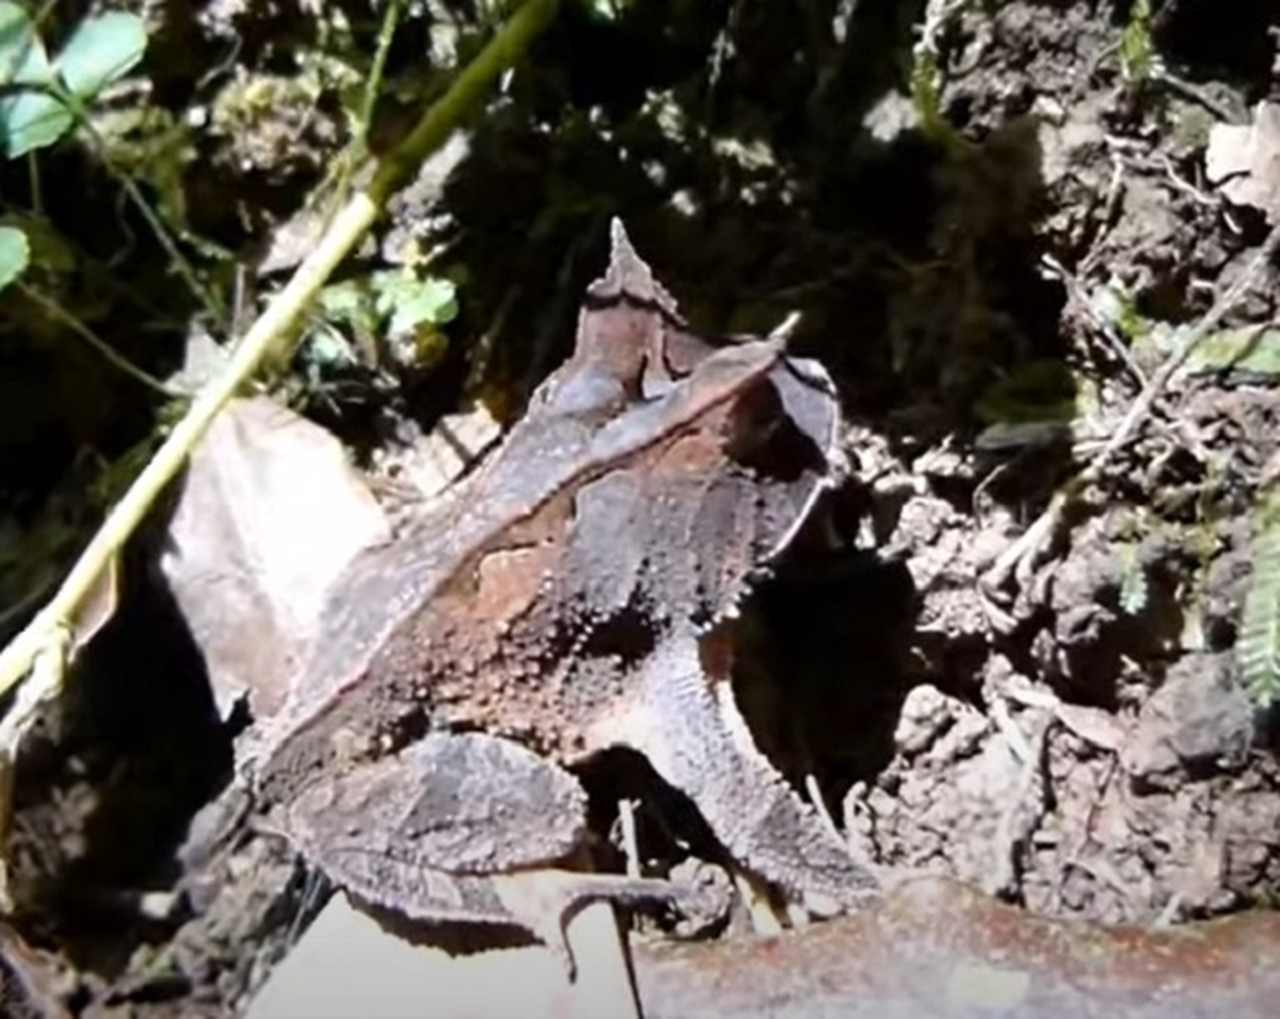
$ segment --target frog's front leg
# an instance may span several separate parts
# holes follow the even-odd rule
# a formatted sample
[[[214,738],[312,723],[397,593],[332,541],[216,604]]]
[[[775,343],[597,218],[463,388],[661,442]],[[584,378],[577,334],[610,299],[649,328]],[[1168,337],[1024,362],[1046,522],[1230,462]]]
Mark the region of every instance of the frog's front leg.
[[[638,695],[629,700],[625,710],[602,721],[590,741],[597,746],[616,741],[644,754],[657,773],[691,799],[734,861],[789,891],[816,913],[827,914],[870,903],[879,896],[879,880],[867,865],[854,859],[849,848],[797,794],[757,747],[733,700],[727,670],[702,659],[715,640],[680,634],[667,639],[645,660]]]
[[[322,779],[305,788],[288,808],[284,824],[286,834],[312,863],[360,899],[427,922],[465,921],[519,925],[546,943],[574,971],[563,927],[572,912],[590,900],[630,901],[680,899],[682,890],[671,882],[549,869],[578,849],[585,833],[585,794],[576,779],[565,770],[511,741],[476,733],[437,733],[416,742],[398,754],[357,766],[337,779]]]

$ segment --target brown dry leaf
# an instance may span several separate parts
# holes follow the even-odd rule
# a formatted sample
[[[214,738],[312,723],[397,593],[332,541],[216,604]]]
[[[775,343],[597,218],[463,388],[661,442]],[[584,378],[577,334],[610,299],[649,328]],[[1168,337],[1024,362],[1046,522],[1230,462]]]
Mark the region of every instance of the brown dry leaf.
[[[1262,210],[1271,224],[1280,223],[1280,103],[1260,102],[1256,108],[1254,124],[1247,126],[1217,124],[1211,129],[1206,155],[1206,176],[1210,183],[1217,185],[1230,201],[1239,205],[1250,205]]]
[[[266,398],[234,400],[219,417],[192,458],[181,496],[171,521],[161,568],[205,661],[217,703],[224,716],[239,698],[249,696],[255,715],[271,714],[299,658],[310,645],[320,605],[332,580],[359,550],[389,539],[389,526],[380,508],[332,435]]]
[[[813,1016],[1044,1019],[1123,1016],[1127,1019],[1226,1016],[1255,1019],[1274,1016],[1280,981],[1275,959],[1280,940],[1280,915],[1263,910],[1161,930],[1046,919],[994,900],[969,886],[939,878],[915,878],[892,890],[882,907],[773,938],[729,938],[699,943],[661,942],[636,946],[633,962],[642,1005],[647,1019],[806,1019]]]

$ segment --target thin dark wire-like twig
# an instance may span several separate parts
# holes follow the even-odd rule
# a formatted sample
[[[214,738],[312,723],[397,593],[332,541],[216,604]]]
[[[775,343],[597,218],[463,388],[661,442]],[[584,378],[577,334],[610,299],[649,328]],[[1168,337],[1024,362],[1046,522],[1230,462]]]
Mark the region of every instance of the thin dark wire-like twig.
[[[99,337],[77,317],[35,289],[19,281],[14,284],[18,291],[48,314],[66,326],[112,365],[135,380],[168,398],[178,398],[188,395],[169,385],[130,362]]]

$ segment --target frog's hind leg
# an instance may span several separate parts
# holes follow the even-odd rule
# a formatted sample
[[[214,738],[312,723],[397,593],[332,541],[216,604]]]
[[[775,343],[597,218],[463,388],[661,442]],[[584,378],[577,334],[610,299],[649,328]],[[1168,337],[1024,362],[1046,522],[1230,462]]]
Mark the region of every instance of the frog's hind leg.
[[[513,742],[480,733],[432,733],[397,754],[351,767],[340,777],[324,777],[303,790],[285,812],[282,830],[312,863],[359,899],[418,921],[518,925],[546,943],[572,974],[573,966],[564,928],[569,916],[587,902],[603,899],[624,904],[648,901],[691,902],[696,912],[700,891],[667,881],[561,870],[554,865],[580,851],[585,834],[585,794],[571,773]]]

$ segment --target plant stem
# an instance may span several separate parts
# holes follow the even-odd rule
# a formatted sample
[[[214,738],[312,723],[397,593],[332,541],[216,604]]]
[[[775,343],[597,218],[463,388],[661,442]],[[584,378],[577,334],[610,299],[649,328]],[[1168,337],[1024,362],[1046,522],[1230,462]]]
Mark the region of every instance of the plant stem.
[[[84,103],[73,93],[55,83],[49,87],[50,92],[70,110],[78,127],[82,128],[91,141],[95,154],[109,174],[120,184],[131,201],[138,210],[192,292],[204,305],[209,314],[220,323],[225,323],[226,311],[219,297],[202,283],[195,269],[175,242],[167,227],[153,209],[131,176],[115,167],[108,156],[106,143],[89,118]]]
[[[382,82],[387,54],[397,26],[403,0],[389,0],[379,34],[377,49],[370,69],[360,114],[358,143],[362,152],[367,150],[367,140],[377,98]]]
[[[168,385],[130,362],[99,337],[76,316],[30,286],[19,281],[15,283],[16,289],[52,317],[63,323],[111,364],[132,378],[167,398],[179,398],[187,395]]]

